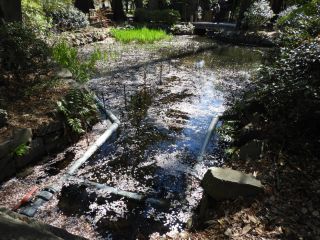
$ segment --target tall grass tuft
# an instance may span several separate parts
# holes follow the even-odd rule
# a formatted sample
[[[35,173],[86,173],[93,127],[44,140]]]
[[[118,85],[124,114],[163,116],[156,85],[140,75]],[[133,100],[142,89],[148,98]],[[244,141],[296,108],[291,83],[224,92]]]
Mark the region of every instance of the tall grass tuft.
[[[125,43],[133,42],[144,43],[153,43],[160,40],[169,38],[170,37],[165,31],[161,30],[147,29],[149,28],[143,27],[145,28],[135,29],[112,29],[111,32],[112,36],[117,40],[122,42]]]

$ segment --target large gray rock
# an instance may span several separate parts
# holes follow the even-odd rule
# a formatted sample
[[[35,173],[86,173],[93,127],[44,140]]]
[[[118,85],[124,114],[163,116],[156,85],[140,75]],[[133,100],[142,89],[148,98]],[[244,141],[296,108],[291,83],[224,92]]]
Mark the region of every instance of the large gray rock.
[[[80,240],[84,240],[84,238],[73,235],[62,229],[58,228],[45,224],[39,222],[26,217],[3,208],[0,208],[0,239],[12,239],[35,240]]]
[[[32,131],[30,128],[26,128],[24,129],[14,129],[13,132],[13,137],[10,137],[8,140],[1,143],[0,144],[0,159],[9,155],[10,154],[12,154],[16,148],[22,144],[27,144],[31,142],[32,138]]]
[[[251,197],[256,195],[262,192],[263,188],[260,181],[259,181],[252,176],[229,168],[219,168],[215,167],[208,169],[201,183],[204,189],[205,193],[211,197],[216,200],[235,199],[240,196],[247,197]]]
[[[24,167],[30,163],[40,159],[41,158],[45,155],[45,147],[43,142],[41,138],[38,138],[31,141],[27,154],[25,156],[17,157],[15,159],[16,163],[16,167],[19,169],[23,167]]]
[[[1,171],[0,172],[0,182],[1,182],[6,178],[12,175],[16,172],[16,169],[15,162],[12,156],[6,156],[8,157],[1,158],[0,161],[0,167]]]
[[[1,128],[7,125],[8,120],[8,116],[7,111],[6,111],[2,109],[0,109],[0,128]]]
[[[13,130],[13,143],[15,147],[17,147],[22,144],[27,144],[31,142],[32,138],[32,129],[30,128],[18,128]]]

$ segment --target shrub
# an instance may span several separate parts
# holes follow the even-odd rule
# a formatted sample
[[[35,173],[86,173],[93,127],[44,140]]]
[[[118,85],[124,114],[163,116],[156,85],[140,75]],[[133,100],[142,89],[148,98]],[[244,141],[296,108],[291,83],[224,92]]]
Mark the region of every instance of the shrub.
[[[31,27],[17,23],[9,23],[0,27],[0,67],[6,70],[11,70],[16,72],[21,71],[31,71],[38,68],[43,65],[47,63],[47,59],[49,54],[49,49],[46,43],[42,40],[38,38]]]
[[[126,43],[134,41],[141,43],[152,43],[169,37],[164,30],[157,30],[145,28],[140,28],[142,29],[112,29],[111,32],[112,36],[116,38],[119,41]]]
[[[51,26],[51,19],[47,17],[40,2],[32,0],[22,0],[22,11],[23,21],[24,23],[40,33],[42,33],[48,30]]]
[[[70,5],[70,6],[63,8],[56,8],[49,12],[47,12],[48,16],[52,18],[53,23],[57,29],[62,31],[67,30],[73,30],[86,27],[89,25],[88,19],[87,19],[86,15],[74,7]]]
[[[93,94],[90,93],[83,89],[72,89],[66,96],[63,100],[57,102],[58,109],[64,116],[68,125],[72,130],[74,132],[78,134],[84,133],[89,128],[98,121],[98,111]]]
[[[173,34],[178,35],[192,35],[194,32],[194,28],[195,28],[193,24],[189,23],[185,24],[176,24],[171,27],[170,30]]]
[[[318,124],[320,120],[320,80],[320,45],[315,41],[305,43],[294,49],[284,48],[276,62],[268,66],[264,66],[261,70],[257,81],[252,91],[246,91],[244,98],[240,99],[234,106],[235,111],[241,115],[246,113],[247,109],[236,108],[243,105],[243,102],[255,102],[259,104],[259,113],[263,118],[263,127],[267,132],[265,136],[275,146],[279,146],[285,150],[291,150],[295,149],[294,144],[302,144],[300,150],[304,147],[311,146],[319,141],[320,132]],[[248,119],[248,116],[244,115],[239,119]]]
[[[265,0],[258,0],[251,5],[249,9],[245,12],[243,22],[244,20],[244,25],[250,27],[248,28],[256,29],[267,25],[270,21],[274,14],[269,4],[270,3]]]
[[[319,19],[320,11],[320,0],[315,0],[302,6],[298,7],[292,9],[287,11],[287,15],[282,14],[277,21],[276,25],[279,30],[281,30],[281,34],[279,40],[279,44],[293,47],[297,46],[306,40],[317,36],[320,32],[320,17]]]
[[[60,1],[54,0],[41,0],[43,9],[46,14],[50,14],[52,12],[60,10],[58,9],[63,9],[71,6],[73,1],[71,0],[58,0]]]
[[[54,46],[52,51],[54,60],[62,66],[67,69],[71,72],[74,79],[81,84],[87,82],[92,74],[93,74],[96,62],[105,58],[105,54],[98,50],[96,50],[89,56],[88,60],[82,61],[79,56],[77,48],[71,47],[65,42],[61,42]]]
[[[141,9],[136,9],[134,16],[134,17],[137,22],[147,22],[166,23],[172,25],[176,23],[180,20],[180,13],[177,11],[169,9],[161,10],[151,10],[145,9],[139,8]]]

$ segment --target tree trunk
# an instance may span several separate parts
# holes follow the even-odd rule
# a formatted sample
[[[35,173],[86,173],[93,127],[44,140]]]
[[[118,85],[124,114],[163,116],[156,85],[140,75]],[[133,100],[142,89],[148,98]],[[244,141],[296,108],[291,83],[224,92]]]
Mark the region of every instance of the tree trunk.
[[[159,0],[149,0],[148,8],[154,10],[159,9]]]
[[[141,0],[135,0],[134,3],[135,3],[135,7],[138,8],[143,8],[143,1]]]
[[[22,0],[0,0],[0,8],[1,8],[4,19],[6,22],[21,21],[22,21],[21,1]]]
[[[274,13],[276,14],[280,13],[281,9],[282,11],[283,5],[283,0],[272,0],[271,3],[271,7]]]
[[[120,0],[112,0],[111,3],[112,8],[114,16],[114,20],[117,21],[124,21],[125,19],[125,15],[123,6],[123,2]]]
[[[241,24],[244,17],[244,14],[248,9],[249,8],[252,1],[250,0],[241,0],[240,7],[239,15],[237,21],[237,29],[240,29],[241,28]]]

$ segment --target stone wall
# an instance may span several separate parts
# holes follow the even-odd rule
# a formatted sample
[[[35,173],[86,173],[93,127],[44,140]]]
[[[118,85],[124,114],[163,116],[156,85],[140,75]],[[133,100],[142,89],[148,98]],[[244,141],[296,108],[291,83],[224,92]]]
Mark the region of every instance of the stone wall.
[[[13,175],[18,171],[28,165],[42,159],[46,155],[53,152],[63,148],[67,145],[69,141],[66,135],[63,123],[59,121],[53,121],[48,124],[43,125],[36,129],[27,128],[21,129],[13,129],[11,136],[1,142],[0,143],[0,182],[9,177]],[[26,154],[23,154],[23,156],[18,156],[16,153],[17,148],[22,146],[27,146]]]

